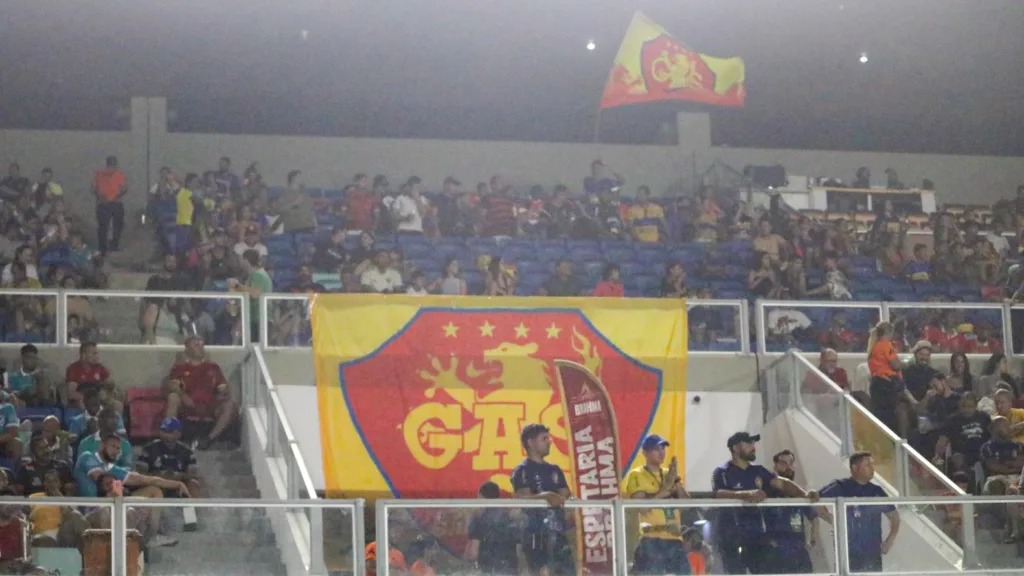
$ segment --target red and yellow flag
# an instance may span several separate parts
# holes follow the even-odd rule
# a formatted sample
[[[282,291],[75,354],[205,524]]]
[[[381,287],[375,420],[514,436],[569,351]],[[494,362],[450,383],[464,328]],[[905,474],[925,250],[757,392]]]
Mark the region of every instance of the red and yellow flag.
[[[316,369],[326,490],[331,497],[399,498],[474,498],[482,482],[493,481],[508,495],[512,491],[511,472],[525,458],[519,437],[523,426],[537,421],[550,428],[553,444],[547,460],[561,467],[577,499],[606,499],[618,496],[620,481],[628,470],[641,464],[640,442],[649,433],[658,433],[670,442],[675,455],[684,462],[685,393],[687,322],[685,301],[668,299],[426,297],[359,295],[314,295],[312,310],[314,363]],[[577,519],[579,565],[596,574],[611,573],[610,517],[600,509],[586,510]],[[430,510],[413,515],[451,550],[464,550],[466,510]]]
[[[745,98],[745,67],[741,58],[718,58],[695,52],[672,37],[659,25],[638,12],[634,16],[616,56],[601,102],[601,109],[631,104],[673,100],[693,101],[722,106],[743,107]]]

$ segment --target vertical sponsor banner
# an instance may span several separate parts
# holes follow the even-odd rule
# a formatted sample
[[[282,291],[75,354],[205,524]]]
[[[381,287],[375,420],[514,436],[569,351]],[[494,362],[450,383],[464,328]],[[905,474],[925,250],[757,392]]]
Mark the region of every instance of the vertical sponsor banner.
[[[645,435],[654,431],[671,442],[676,455],[685,462],[686,301],[665,299],[434,297],[330,294],[312,296],[313,341],[326,489],[331,497],[472,498],[484,481],[493,481],[511,494],[510,472],[525,458],[519,438],[523,425],[537,421],[549,427],[554,442],[548,460],[563,469],[578,498],[606,498],[628,469],[640,464],[639,445]],[[577,553],[590,555],[597,574],[603,571],[601,553],[610,554],[610,541],[602,549],[598,529],[605,517],[579,517],[576,533],[596,544]],[[444,520],[457,528],[442,542],[452,549],[464,549],[464,519]]]

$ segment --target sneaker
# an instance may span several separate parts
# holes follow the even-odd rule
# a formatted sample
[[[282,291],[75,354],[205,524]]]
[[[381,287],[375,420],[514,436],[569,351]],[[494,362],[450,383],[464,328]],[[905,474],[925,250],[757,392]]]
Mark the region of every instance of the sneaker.
[[[165,547],[174,546],[178,544],[178,539],[173,537],[161,534],[157,534],[150,539],[148,545],[152,547]]]

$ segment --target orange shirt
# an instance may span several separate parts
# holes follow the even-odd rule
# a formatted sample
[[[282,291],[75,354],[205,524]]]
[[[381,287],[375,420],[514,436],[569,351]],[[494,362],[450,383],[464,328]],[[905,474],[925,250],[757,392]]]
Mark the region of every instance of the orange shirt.
[[[117,199],[121,190],[125,185],[125,176],[123,172],[117,169],[104,168],[96,173],[94,179],[94,186],[101,196],[108,201],[113,201]]]
[[[876,376],[888,379],[901,375],[897,371],[892,369],[891,364],[892,360],[898,359],[897,353],[891,341],[889,340],[881,340],[876,343],[871,351],[868,364],[872,378]]]

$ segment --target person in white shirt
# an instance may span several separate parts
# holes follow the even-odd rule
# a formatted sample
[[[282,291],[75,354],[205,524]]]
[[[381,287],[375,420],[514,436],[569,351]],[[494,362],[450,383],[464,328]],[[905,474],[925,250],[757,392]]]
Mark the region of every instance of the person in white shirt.
[[[386,293],[394,293],[400,291],[403,283],[399,272],[390,266],[390,254],[386,251],[378,251],[374,257],[374,266],[363,272],[360,278],[360,283],[365,292]]]
[[[423,235],[423,215],[426,209],[426,200],[422,197],[421,182],[419,177],[414,176],[409,179],[404,193],[396,198],[392,205],[391,210],[397,223],[396,229],[399,235]]]
[[[1005,236],[1003,236],[1003,228],[1000,222],[996,222],[994,225],[994,229],[986,235],[986,239],[1000,256],[1004,258],[1009,254],[1010,250],[1009,242]]]
[[[260,233],[256,228],[250,227],[245,233],[243,242],[237,243],[234,248],[235,253],[240,257],[248,250],[254,250],[258,252],[262,261],[265,261],[268,254],[268,249],[260,241]]]
[[[425,277],[422,271],[416,271],[411,275],[410,285],[405,292],[410,295],[426,295],[429,293],[425,281]]]

